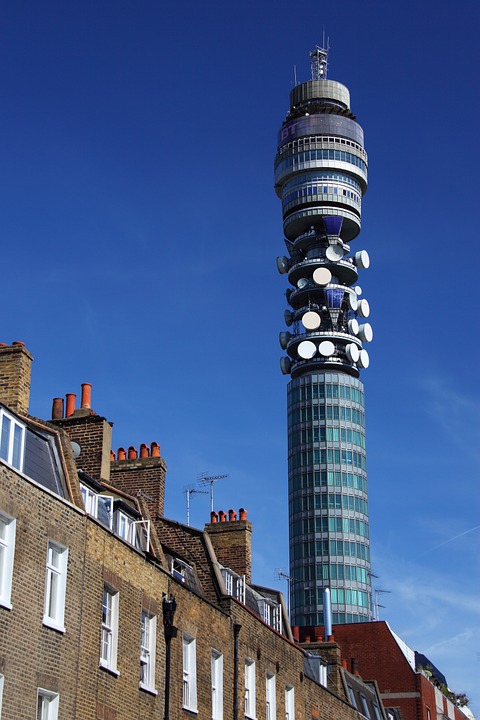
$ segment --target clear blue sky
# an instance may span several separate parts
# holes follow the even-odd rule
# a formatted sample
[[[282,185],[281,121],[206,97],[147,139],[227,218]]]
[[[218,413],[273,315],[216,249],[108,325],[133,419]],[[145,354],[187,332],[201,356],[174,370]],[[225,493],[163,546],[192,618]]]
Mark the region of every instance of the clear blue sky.
[[[480,714],[479,469],[479,400],[476,223],[479,194],[476,145],[479,119],[479,7],[477,2],[365,2],[319,3],[260,0],[254,3],[194,2],[163,4],[150,0],[16,1],[0,5],[0,211],[3,305],[0,341],[23,340],[35,356],[31,413],[48,417],[53,397],[80,391],[80,382],[93,382],[93,408],[114,422],[114,447],[158,441],[168,465],[167,514],[185,521],[185,489],[202,471],[229,476],[216,485],[216,509],[247,507],[254,526],[254,581],[275,586],[274,568],[288,568],[286,457],[286,380],[279,372],[278,332],[283,329],[285,279],[276,274],[275,257],[284,252],[280,203],[272,190],[276,135],[287,109],[295,64],[299,81],[309,79],[308,53],[327,31],[331,45],[329,77],[349,86],[353,109],[365,131],[370,161],[370,186],[363,205],[363,231],[354,246],[369,251],[373,265],[360,280],[371,306],[374,331],[370,368],[365,372],[373,567],[383,594],[381,616],[414,648],[426,654],[444,672],[452,689],[469,693]],[[192,524],[202,527],[209,517],[208,496],[192,496]]]

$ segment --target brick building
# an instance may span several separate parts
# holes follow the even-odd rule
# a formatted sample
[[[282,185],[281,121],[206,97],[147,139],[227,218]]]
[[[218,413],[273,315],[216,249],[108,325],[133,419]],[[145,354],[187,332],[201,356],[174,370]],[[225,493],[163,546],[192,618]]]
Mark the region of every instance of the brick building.
[[[375,677],[388,718],[392,720],[445,720],[464,720],[473,716],[467,707],[464,712],[454,703],[455,697],[449,690],[446,678],[424,655],[412,650],[390,627],[386,620],[367,623],[335,625],[333,629],[335,640],[340,644],[343,664],[350,664],[364,677]],[[293,628],[294,635],[305,649],[311,647],[311,639],[317,633],[323,633],[323,627],[317,628]]]
[[[386,720],[375,683],[366,683],[341,665],[338,643],[321,641],[311,653],[294,642],[281,593],[251,584],[251,525],[244,510],[213,513],[203,532],[163,517],[166,466],[157,443],[111,453],[112,424],[91,409],[90,386],[84,383],[79,409],[72,394],[53,402],[52,420],[42,421],[28,414],[31,356],[22,343],[0,346],[0,718],[20,720],[108,720],[210,718],[214,720],[248,718],[331,718],[353,720],[368,714],[372,720]]]

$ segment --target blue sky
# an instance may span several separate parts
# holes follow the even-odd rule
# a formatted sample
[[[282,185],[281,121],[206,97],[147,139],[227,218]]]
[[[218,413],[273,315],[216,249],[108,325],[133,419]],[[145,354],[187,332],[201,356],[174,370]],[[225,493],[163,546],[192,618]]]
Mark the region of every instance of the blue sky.
[[[476,226],[479,186],[475,152],[480,105],[477,80],[479,8],[477,2],[318,3],[263,0],[242,4],[111,0],[72,2],[18,0],[0,5],[0,199],[3,305],[0,341],[23,340],[35,356],[31,413],[48,417],[53,397],[80,391],[81,381],[93,382],[93,409],[114,421],[114,447],[158,441],[168,465],[167,514],[185,521],[185,490],[201,472],[229,475],[215,485],[216,509],[247,508],[254,527],[254,581],[278,587],[273,569],[288,567],[286,460],[286,380],[279,372],[278,332],[283,329],[285,279],[276,272],[275,257],[284,253],[280,204],[272,188],[277,132],[286,113],[296,65],[298,80],[309,79],[308,53],[327,31],[331,44],[329,77],[350,87],[352,107],[364,129],[370,161],[370,186],[363,205],[363,230],[352,249],[367,249],[373,263],[360,282],[370,303],[375,336],[365,373],[373,568],[383,593],[381,615],[411,646],[427,655],[444,672],[452,689],[470,694],[474,711],[480,713],[479,472],[479,412]],[[208,496],[192,496],[192,524],[202,527],[209,517]]]

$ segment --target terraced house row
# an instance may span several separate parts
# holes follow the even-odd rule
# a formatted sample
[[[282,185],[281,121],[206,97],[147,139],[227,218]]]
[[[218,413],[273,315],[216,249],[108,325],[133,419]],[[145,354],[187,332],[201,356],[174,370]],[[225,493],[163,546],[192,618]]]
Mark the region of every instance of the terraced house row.
[[[21,342],[0,346],[0,718],[20,720],[107,720],[200,718],[225,719],[323,718],[387,720],[375,683],[362,681],[357,672],[349,672],[340,661],[340,648],[332,638],[317,638],[310,652],[294,641],[281,593],[252,584],[251,541],[252,527],[245,510],[213,513],[202,531],[163,517],[166,467],[157,442],[112,452],[112,424],[91,409],[91,385],[83,384],[80,408],[75,407],[75,395],[54,399],[51,419],[46,422],[28,414],[32,355]]]

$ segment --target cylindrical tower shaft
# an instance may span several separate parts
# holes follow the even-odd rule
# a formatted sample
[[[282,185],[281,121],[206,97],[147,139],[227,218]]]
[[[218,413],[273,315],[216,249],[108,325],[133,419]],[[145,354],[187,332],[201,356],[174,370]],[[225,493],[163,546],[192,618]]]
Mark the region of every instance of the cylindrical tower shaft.
[[[330,587],[333,623],[368,621],[372,616],[364,402],[364,386],[359,378],[360,369],[368,367],[369,359],[364,346],[374,335],[367,321],[369,306],[357,284],[358,270],[369,267],[369,256],[364,250],[351,255],[349,244],[360,233],[362,197],[367,188],[367,156],[363,146],[363,131],[351,111],[348,88],[317,73],[311,80],[295,87],[290,94],[290,109],[280,131],[275,166],[275,189],[282,202],[284,232],[288,255],[277,258],[278,271],[287,275],[291,287],[285,292],[290,308],[285,311],[287,330],[280,332],[280,344],[287,353],[281,360],[282,373],[291,375],[288,391],[288,452],[291,602],[291,624],[305,627],[324,624],[323,590]],[[326,70],[327,50],[316,48]]]

